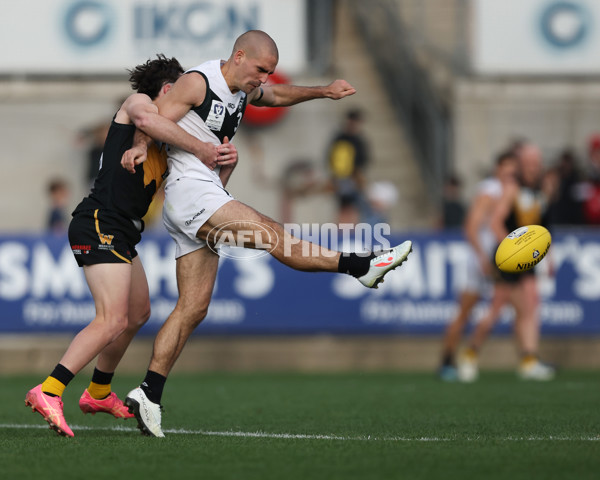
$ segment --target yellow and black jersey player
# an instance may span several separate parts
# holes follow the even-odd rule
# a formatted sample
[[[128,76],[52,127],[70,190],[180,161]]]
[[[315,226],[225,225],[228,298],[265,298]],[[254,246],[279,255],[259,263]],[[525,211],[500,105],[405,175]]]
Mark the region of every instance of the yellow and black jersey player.
[[[178,61],[159,55],[157,59],[149,61],[131,70],[130,83],[137,92],[126,99],[113,118],[103,150],[101,165],[92,191],[75,209],[69,230],[69,241],[77,262],[82,267],[95,304],[96,316],[73,340],[58,364],[44,382],[31,389],[26,395],[25,403],[43,416],[53,430],[61,435],[73,437],[73,432],[64,419],[62,397],[65,388],[75,375],[96,357],[97,361],[91,382],[79,400],[79,406],[84,413],[104,412],[119,418],[128,418],[132,416],[111,388],[113,374],[131,340],[150,315],[150,301],[147,281],[143,267],[135,249],[136,244],[140,241],[143,225],[141,221],[162,181],[166,170],[165,152],[154,145],[148,151],[148,159],[131,173],[121,167],[122,154],[133,146],[136,129],[160,142],[169,143],[192,153],[200,159],[204,144],[174,123],[159,115],[154,101],[166,93],[184,71]],[[224,145],[218,154],[226,158],[232,147]]]

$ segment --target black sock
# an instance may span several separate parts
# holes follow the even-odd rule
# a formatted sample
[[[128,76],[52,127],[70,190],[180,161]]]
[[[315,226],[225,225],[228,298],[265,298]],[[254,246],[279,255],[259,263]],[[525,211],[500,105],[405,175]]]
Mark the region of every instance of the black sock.
[[[75,375],[69,370],[60,363],[56,365],[56,366],[50,375],[51,376],[62,383],[66,387],[74,377]],[[47,392],[43,392],[50,396],[54,397],[57,395]]]
[[[453,366],[454,364],[454,362],[453,355],[448,353],[446,354],[444,354],[442,358],[442,366]]]
[[[143,390],[150,401],[157,404],[160,404],[165,382],[166,382],[166,377],[153,371],[148,370],[145,378],[141,385],[141,389]]]
[[[370,265],[370,260],[376,256],[372,253],[367,255],[359,255],[356,253],[342,253],[340,256],[338,266],[338,272],[349,274],[355,277],[360,277],[368,272]]]
[[[93,374],[91,381],[97,384],[103,385],[107,385],[110,384],[114,375],[114,372],[110,373],[103,372],[95,368]]]

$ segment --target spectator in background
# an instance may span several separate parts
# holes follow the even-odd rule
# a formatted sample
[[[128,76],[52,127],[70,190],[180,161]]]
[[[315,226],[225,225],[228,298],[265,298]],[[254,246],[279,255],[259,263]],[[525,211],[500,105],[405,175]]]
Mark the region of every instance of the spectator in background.
[[[70,216],[67,210],[70,196],[70,190],[67,182],[59,177],[50,181],[48,185],[48,191],[50,203],[46,224],[47,231],[54,234],[63,234],[67,232],[68,227],[70,220]]]
[[[463,225],[465,217],[465,207],[461,198],[461,180],[455,175],[451,175],[446,179],[443,190],[442,209],[441,228],[446,229],[458,228]]]
[[[86,183],[92,186],[100,168],[100,160],[110,124],[110,121],[102,122],[82,131],[79,136],[81,141],[86,142],[88,145],[86,153],[88,165],[86,176]],[[123,101],[118,104],[121,105]]]
[[[555,198],[551,201],[550,211],[551,223],[559,225],[577,225],[583,223],[583,217],[582,202],[579,193],[581,182],[581,176],[577,168],[577,161],[574,153],[571,149],[566,149],[560,154],[555,168],[547,172],[545,181],[552,181],[557,183],[551,188],[555,190]]]
[[[338,223],[344,223],[355,224],[359,221],[361,213],[365,203],[365,170],[369,161],[367,143],[362,133],[364,118],[362,111],[354,109],[347,112],[343,128],[333,139],[329,148],[328,157],[328,162],[332,185],[339,206]]]
[[[583,214],[584,222],[589,225],[600,225],[600,134],[591,136],[588,147],[588,156],[589,162],[588,164],[587,179],[580,190],[582,201],[583,199]]]
[[[319,179],[316,169],[311,160],[301,158],[290,161],[283,171],[280,182],[281,195],[280,208],[280,219],[281,223],[292,223],[292,209],[295,200],[310,194],[322,191],[324,188],[322,179]]]
[[[395,185],[389,181],[377,181],[369,184],[367,191],[367,198],[368,202],[365,209],[362,220],[366,223],[373,225],[380,223],[389,223],[389,213],[396,204],[398,200],[398,191]]]

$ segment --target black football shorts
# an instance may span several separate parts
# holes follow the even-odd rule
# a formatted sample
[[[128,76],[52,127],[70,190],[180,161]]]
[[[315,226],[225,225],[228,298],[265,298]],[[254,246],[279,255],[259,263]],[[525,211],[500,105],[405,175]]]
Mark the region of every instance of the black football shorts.
[[[97,209],[96,210],[82,211],[75,213],[70,223],[68,233],[69,241],[72,251],[79,266],[109,263],[130,263],[138,254],[134,247],[141,239],[141,234],[131,220],[112,211]]]

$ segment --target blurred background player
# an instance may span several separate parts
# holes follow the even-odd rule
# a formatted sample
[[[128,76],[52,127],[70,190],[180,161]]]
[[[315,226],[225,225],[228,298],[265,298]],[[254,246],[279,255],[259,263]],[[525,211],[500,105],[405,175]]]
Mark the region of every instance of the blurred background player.
[[[105,121],[99,122],[81,131],[77,142],[86,143],[86,157],[87,165],[86,178],[90,186],[93,186],[100,167],[100,161],[110,125],[110,118]],[[117,109],[124,101],[124,99],[116,105]]]
[[[48,186],[48,190],[50,205],[46,225],[47,232],[58,235],[66,234],[68,228],[69,220],[67,209],[69,205],[70,195],[70,191],[68,183],[62,177],[51,180]]]
[[[519,165],[518,182],[505,185],[504,191],[491,215],[490,228],[494,234],[497,245],[512,231],[521,226],[536,224],[548,227],[548,214],[549,199],[553,197],[555,186],[553,182],[544,182],[544,173],[541,153],[538,147],[530,143],[525,143],[516,150]],[[539,360],[540,320],[540,300],[534,269],[516,274],[502,273],[496,268],[499,283],[503,283],[508,291],[508,299],[515,309],[514,331],[521,360],[516,372],[521,379],[544,381],[554,379],[555,369]],[[476,327],[469,342],[469,347],[459,359],[459,370],[467,370],[466,379],[471,380],[477,379],[478,365],[478,353],[489,333],[497,321],[497,317],[488,315]]]
[[[90,384],[79,400],[80,409],[85,413],[106,412],[117,418],[128,418],[132,416],[111,388],[113,374],[133,337],[150,316],[150,301],[147,281],[143,266],[135,249],[144,227],[142,220],[167,171],[166,153],[154,144],[148,151],[148,160],[131,174],[120,166],[123,152],[132,147],[136,126],[160,141],[171,143],[198,155],[202,144],[171,121],[159,116],[153,101],[167,92],[183,71],[178,61],[159,55],[156,60],[150,60],[130,71],[130,82],[137,93],[128,97],[113,118],[101,157],[99,171],[91,193],[76,207],[69,228],[69,241],[78,264],[82,267],[96,306],[96,316],[89,325],[78,333],[55,368],[42,384],[36,386],[26,394],[25,404],[41,414],[58,434],[72,437],[73,433],[64,418],[62,396],[66,387],[76,374],[98,355],[97,364]]]
[[[580,187],[580,194],[579,196],[582,201],[583,219],[586,224],[595,226],[600,225],[600,134],[595,134],[590,139],[588,143],[588,152],[587,179]]]
[[[468,210],[464,225],[464,234],[470,246],[470,254],[468,262],[467,280],[459,297],[458,312],[446,329],[443,341],[442,361],[439,370],[440,378],[447,381],[461,380],[466,381],[473,380],[474,370],[469,370],[468,365],[457,372],[455,357],[465,327],[469,321],[472,310],[480,299],[487,294],[492,287],[492,276],[494,272],[493,256],[497,243],[494,235],[490,228],[490,218],[507,184],[514,183],[517,171],[517,157],[511,152],[506,152],[499,155],[496,161],[494,175],[481,181],[477,187],[477,192]],[[486,317],[497,318],[508,297],[508,290],[503,284],[497,283],[493,289],[493,296]]]
[[[451,175],[444,181],[441,213],[439,223],[440,228],[445,229],[452,229],[461,227],[464,223],[466,214],[465,206],[462,200],[462,183],[459,177],[455,175]]]
[[[354,109],[347,112],[343,126],[341,131],[335,135],[329,148],[328,157],[328,162],[332,185],[338,204],[338,223],[357,224],[360,220],[361,213],[366,202],[365,195],[366,180],[365,173],[366,166],[369,162],[368,147],[362,131],[364,120],[364,114],[359,109]]]

